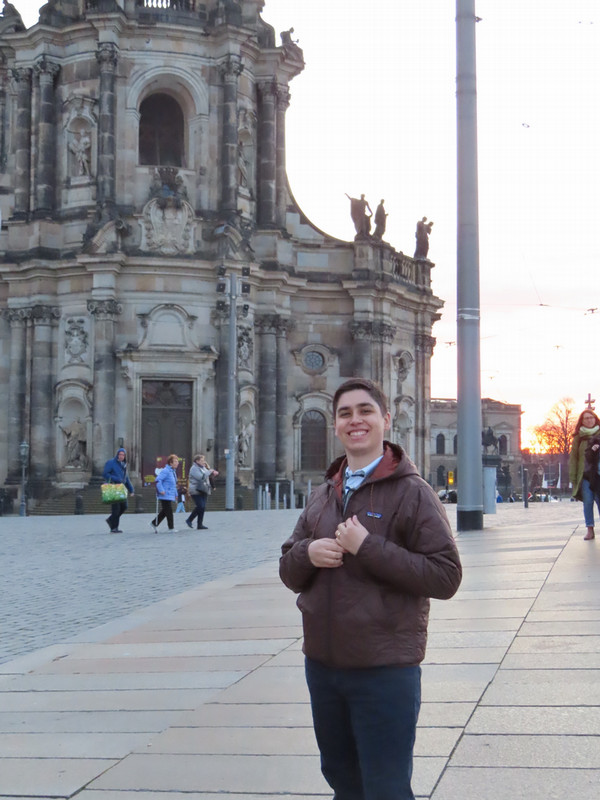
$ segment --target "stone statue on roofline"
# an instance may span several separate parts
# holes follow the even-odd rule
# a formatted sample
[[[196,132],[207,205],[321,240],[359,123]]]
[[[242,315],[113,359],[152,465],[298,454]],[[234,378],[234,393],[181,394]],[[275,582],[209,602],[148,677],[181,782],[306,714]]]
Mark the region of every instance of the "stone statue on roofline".
[[[365,199],[365,195],[361,194],[360,198],[354,198],[346,193],[350,201],[350,212],[352,220],[354,224],[356,233],[355,240],[369,238],[370,235],[372,211],[367,200]]]
[[[414,255],[414,259],[427,259],[429,244],[429,237],[434,223],[431,221],[427,222],[427,217],[424,216],[422,219],[417,222],[415,235],[416,241],[416,247]]]

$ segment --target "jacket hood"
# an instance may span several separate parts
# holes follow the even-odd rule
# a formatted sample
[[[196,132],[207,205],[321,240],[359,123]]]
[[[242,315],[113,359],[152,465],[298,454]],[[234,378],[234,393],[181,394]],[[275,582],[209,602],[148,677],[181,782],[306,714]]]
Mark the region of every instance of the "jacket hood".
[[[367,480],[372,481],[391,476],[402,477],[413,474],[419,474],[416,467],[399,445],[384,440],[384,456]],[[340,487],[342,483],[344,472],[347,466],[347,458],[345,454],[332,462],[325,475],[325,479]]]

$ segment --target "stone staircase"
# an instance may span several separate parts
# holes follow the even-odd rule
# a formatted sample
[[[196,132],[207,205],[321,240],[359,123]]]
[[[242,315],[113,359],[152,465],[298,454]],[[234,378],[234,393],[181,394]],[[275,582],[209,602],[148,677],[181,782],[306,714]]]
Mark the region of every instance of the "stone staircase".
[[[39,515],[104,514],[110,513],[110,506],[101,502],[100,486],[88,486],[82,489],[57,490],[50,498],[37,501],[31,499],[28,504],[28,515],[34,516]],[[156,494],[153,486],[147,486],[137,490],[135,495],[129,501],[129,512],[140,513],[155,513],[156,507]],[[236,510],[253,510],[255,506],[255,496],[253,490],[237,485],[235,490]],[[213,491],[208,500],[207,510],[214,511],[225,510],[225,485],[219,485]],[[193,507],[193,502],[190,497],[186,503],[186,510],[191,511]]]

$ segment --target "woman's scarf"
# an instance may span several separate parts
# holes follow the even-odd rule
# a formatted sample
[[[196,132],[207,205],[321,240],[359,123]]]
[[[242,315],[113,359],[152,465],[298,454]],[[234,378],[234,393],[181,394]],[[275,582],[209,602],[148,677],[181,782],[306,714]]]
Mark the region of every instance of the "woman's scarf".
[[[588,437],[594,435],[600,431],[600,426],[598,425],[593,426],[595,427],[589,428],[581,426],[579,430],[579,435],[583,437]]]

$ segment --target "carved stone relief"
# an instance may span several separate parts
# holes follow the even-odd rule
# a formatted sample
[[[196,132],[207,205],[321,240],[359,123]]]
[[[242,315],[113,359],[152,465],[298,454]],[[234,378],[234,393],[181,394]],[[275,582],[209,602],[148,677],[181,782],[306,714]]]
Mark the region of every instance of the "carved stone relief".
[[[65,333],[65,364],[81,364],[87,362],[87,354],[89,339],[84,318],[67,318]]]

